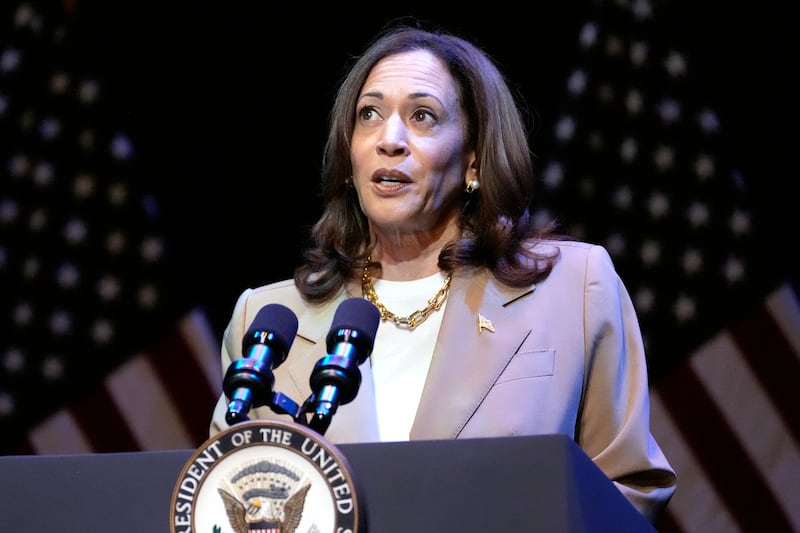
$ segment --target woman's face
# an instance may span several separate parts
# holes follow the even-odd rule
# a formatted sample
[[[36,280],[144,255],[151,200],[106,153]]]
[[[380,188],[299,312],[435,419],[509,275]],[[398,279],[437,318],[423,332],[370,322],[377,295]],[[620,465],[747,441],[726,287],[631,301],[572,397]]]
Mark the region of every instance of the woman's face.
[[[454,227],[460,209],[462,191],[469,180],[476,177],[474,148],[466,146],[467,125],[456,84],[440,60],[428,51],[416,50],[386,57],[375,65],[366,79],[356,103],[356,121],[351,141],[351,159],[354,185],[362,208],[374,230],[399,234],[438,233]]]

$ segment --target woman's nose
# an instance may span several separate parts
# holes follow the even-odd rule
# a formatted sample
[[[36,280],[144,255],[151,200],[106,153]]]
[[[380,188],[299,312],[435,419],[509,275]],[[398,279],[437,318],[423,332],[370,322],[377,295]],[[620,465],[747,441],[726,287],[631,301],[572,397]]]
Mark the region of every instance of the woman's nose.
[[[391,115],[385,122],[378,144],[377,148],[380,153],[392,156],[403,155],[408,152],[407,129],[405,125],[398,115]]]

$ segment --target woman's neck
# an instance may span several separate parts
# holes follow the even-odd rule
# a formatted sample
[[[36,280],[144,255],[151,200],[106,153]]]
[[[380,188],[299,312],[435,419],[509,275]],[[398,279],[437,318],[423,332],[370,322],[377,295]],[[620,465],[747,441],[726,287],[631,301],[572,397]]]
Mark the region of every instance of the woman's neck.
[[[438,264],[438,258],[441,248],[427,248],[414,257],[410,257],[406,259],[399,259],[389,254],[381,253],[373,254],[372,260],[381,263],[381,271],[377,278],[393,281],[404,281],[420,279],[430,276],[439,271]]]
[[[449,242],[459,237],[455,229],[441,232],[435,236],[423,236],[416,234],[412,236],[400,237],[394,235],[389,238],[379,233],[375,233],[377,244],[371,255],[371,260],[381,263],[381,271],[377,278],[393,281],[404,281],[420,279],[430,276],[439,271],[438,260],[442,248]]]

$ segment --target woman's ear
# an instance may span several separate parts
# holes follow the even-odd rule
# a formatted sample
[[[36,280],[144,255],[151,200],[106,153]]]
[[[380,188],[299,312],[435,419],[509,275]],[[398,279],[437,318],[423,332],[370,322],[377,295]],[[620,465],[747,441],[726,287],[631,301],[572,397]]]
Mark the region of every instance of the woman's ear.
[[[473,156],[472,160],[467,170],[465,178],[465,191],[470,194],[477,190],[480,186],[479,175],[479,171],[477,159]]]

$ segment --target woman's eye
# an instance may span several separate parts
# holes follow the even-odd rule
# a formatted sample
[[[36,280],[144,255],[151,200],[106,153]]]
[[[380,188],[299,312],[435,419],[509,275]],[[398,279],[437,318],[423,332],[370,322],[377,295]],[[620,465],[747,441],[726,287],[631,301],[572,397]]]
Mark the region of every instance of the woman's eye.
[[[435,121],[435,115],[428,110],[421,109],[414,112],[413,117],[414,121],[418,122]]]
[[[376,119],[378,116],[374,108],[367,106],[362,108],[358,113],[359,118],[362,120],[367,120],[367,121]]]

